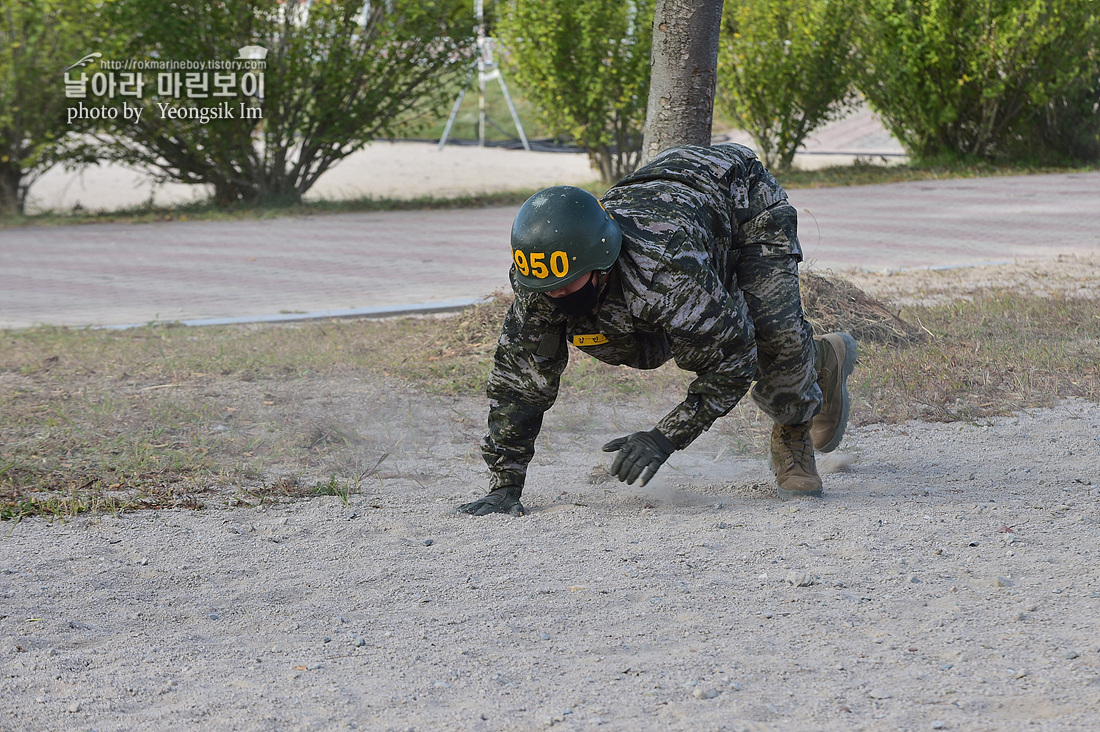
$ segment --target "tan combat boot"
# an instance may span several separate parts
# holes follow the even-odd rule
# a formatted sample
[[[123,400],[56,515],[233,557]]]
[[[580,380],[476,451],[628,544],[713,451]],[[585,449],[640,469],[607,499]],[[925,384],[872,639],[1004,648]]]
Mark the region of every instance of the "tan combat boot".
[[[815,365],[818,373],[817,381],[822,392],[822,405],[819,414],[813,418],[811,431],[814,447],[820,452],[831,452],[838,446],[845,432],[849,414],[849,396],[846,383],[854,367],[857,356],[857,343],[848,333],[832,333],[815,339],[817,346],[817,357]]]
[[[772,432],[770,446],[771,465],[777,479],[779,497],[784,500],[800,497],[822,497],[822,483],[815,464],[813,443],[810,434],[811,422],[806,422],[799,425],[775,425]]]

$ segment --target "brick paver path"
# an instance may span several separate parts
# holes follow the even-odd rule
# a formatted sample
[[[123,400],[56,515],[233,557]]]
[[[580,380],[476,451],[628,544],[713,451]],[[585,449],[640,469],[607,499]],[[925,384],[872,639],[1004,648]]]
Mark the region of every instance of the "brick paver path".
[[[172,222],[148,224],[104,224],[0,229],[0,327],[23,327],[35,324],[105,325],[167,320],[275,316],[283,313],[370,309],[386,310],[427,304],[446,305],[481,297],[507,285],[508,238],[514,207],[441,211],[403,211],[228,222]],[[815,267],[883,269],[954,265],[1100,251],[1100,173],[1089,173],[920,182],[874,186],[789,191],[791,200],[800,211],[800,236],[808,259]]]

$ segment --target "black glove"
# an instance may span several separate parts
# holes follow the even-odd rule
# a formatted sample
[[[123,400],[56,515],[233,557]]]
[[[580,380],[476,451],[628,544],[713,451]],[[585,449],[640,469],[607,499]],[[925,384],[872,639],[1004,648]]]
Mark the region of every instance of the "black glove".
[[[515,516],[523,516],[526,512],[519,500],[522,490],[519,486],[505,486],[489,493],[484,497],[476,501],[461,505],[457,508],[457,512],[480,516],[495,513],[503,513]]]
[[[656,428],[647,432],[637,432],[627,437],[616,438],[603,446],[602,450],[606,452],[619,452],[609,471],[620,480],[630,484],[641,475],[639,486],[644,486],[653,476],[675,450],[675,446],[662,434]]]

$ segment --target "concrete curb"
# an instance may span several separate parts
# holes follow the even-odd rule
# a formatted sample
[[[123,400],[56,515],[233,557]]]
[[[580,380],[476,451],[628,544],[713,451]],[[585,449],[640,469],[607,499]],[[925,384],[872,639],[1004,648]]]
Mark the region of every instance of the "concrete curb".
[[[306,313],[283,313],[270,315],[164,321],[153,321],[141,323],[89,326],[92,330],[122,330],[159,325],[174,325],[190,327],[213,326],[259,323],[280,323],[332,319],[342,319],[363,318],[378,319],[403,316],[436,314],[457,312],[474,305],[487,302],[488,298],[466,298],[464,299],[432,303],[411,304],[392,307],[377,307],[319,311]]]

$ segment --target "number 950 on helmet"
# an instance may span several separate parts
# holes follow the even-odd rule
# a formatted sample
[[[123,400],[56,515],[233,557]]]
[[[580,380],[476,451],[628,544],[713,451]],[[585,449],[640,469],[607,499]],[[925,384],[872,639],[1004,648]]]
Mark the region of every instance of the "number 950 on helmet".
[[[517,283],[525,289],[537,292],[546,292],[565,286],[591,271],[607,269],[615,262],[621,249],[622,235],[619,226],[593,195],[585,190],[570,186],[555,186],[535,193],[519,209],[511,230],[511,245]]]

